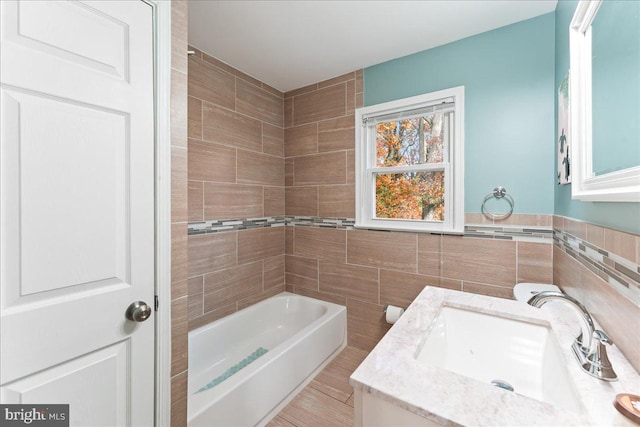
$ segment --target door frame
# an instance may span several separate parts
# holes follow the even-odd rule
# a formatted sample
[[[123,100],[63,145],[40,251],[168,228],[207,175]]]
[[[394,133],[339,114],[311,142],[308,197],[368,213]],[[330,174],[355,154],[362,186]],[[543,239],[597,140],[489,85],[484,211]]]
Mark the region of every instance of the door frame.
[[[160,0],[142,0],[151,6],[153,18],[154,71],[155,176],[155,294],[160,306],[155,313],[155,385],[153,390],[155,404],[154,426],[169,426],[171,417],[171,246],[171,142],[170,133],[171,59],[171,2]]]

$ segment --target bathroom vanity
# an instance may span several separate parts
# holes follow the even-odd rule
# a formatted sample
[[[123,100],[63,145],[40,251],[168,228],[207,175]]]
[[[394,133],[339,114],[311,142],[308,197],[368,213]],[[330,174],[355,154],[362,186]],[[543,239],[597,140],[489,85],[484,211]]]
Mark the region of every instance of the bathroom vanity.
[[[566,426],[635,426],[632,422],[616,411],[613,402],[617,393],[637,393],[640,388],[640,376],[614,345],[608,348],[609,358],[618,376],[615,382],[602,381],[585,373],[575,359],[570,347],[580,330],[579,317],[569,305],[562,303],[547,304],[539,309],[514,301],[432,287],[426,287],[352,375],[350,381],[355,390],[355,426],[525,425]]]

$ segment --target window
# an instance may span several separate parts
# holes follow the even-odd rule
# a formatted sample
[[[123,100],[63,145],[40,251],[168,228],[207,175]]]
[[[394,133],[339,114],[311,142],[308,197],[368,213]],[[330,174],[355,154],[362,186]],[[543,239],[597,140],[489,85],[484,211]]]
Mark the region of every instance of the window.
[[[462,233],[464,226],[464,186],[464,87],[461,86],[436,92],[358,109],[356,115],[356,227],[394,230]]]

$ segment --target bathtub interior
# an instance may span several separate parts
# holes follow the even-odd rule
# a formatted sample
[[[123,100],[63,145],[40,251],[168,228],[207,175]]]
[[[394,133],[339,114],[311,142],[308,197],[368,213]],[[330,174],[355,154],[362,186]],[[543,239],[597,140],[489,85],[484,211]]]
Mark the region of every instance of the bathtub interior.
[[[189,393],[194,394],[213,381],[223,379],[214,387],[222,389],[232,388],[231,376],[235,381],[241,381],[245,374],[241,369],[251,364],[260,365],[268,362],[278,347],[325,315],[332,307],[326,303],[288,293],[283,293],[224,318],[190,333],[189,340]],[[228,383],[223,386],[223,381]]]

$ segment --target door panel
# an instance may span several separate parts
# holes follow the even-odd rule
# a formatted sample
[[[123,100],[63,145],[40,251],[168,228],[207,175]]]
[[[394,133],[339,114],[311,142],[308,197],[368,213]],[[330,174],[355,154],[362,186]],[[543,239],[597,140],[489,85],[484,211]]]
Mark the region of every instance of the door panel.
[[[73,1],[25,1],[6,5],[7,23],[5,39],[19,45],[44,52],[77,64],[94,68],[124,79],[128,78],[128,41],[129,25],[113,16],[103,12],[92,5]],[[42,20],[42,16],[55,16],[56,20]],[[73,31],[61,31],[61,27],[71,29]]]
[[[127,419],[127,384],[121,379],[126,378],[126,372],[129,368],[128,361],[130,346],[128,340],[80,357],[71,361],[14,382],[5,389],[4,403],[39,402],[47,402],[47,404],[69,404],[76,420],[92,420],[86,425],[121,426],[130,424]],[[91,392],[87,394],[87,384],[90,384]]]
[[[129,187],[129,131],[126,116],[90,106],[3,89],[3,109],[13,117],[20,117],[16,122],[5,121],[6,126],[18,128],[17,135],[6,143],[7,155],[2,156],[3,189],[19,197],[19,202],[6,207],[17,211],[11,215],[19,220],[21,233],[13,242],[8,243],[7,252],[18,254],[17,262],[7,266],[7,273],[15,278],[9,285],[17,285],[20,296],[92,282],[117,279],[129,283],[129,207],[125,190]],[[3,305],[11,301],[3,298]],[[94,224],[98,217],[101,223]]]
[[[0,61],[1,110],[0,115],[0,398],[3,403],[70,403],[70,425],[151,425],[153,421],[154,364],[154,315],[142,324],[125,319],[125,310],[136,299],[154,304],[154,175],[152,7],[140,1],[0,1],[1,38]]]

